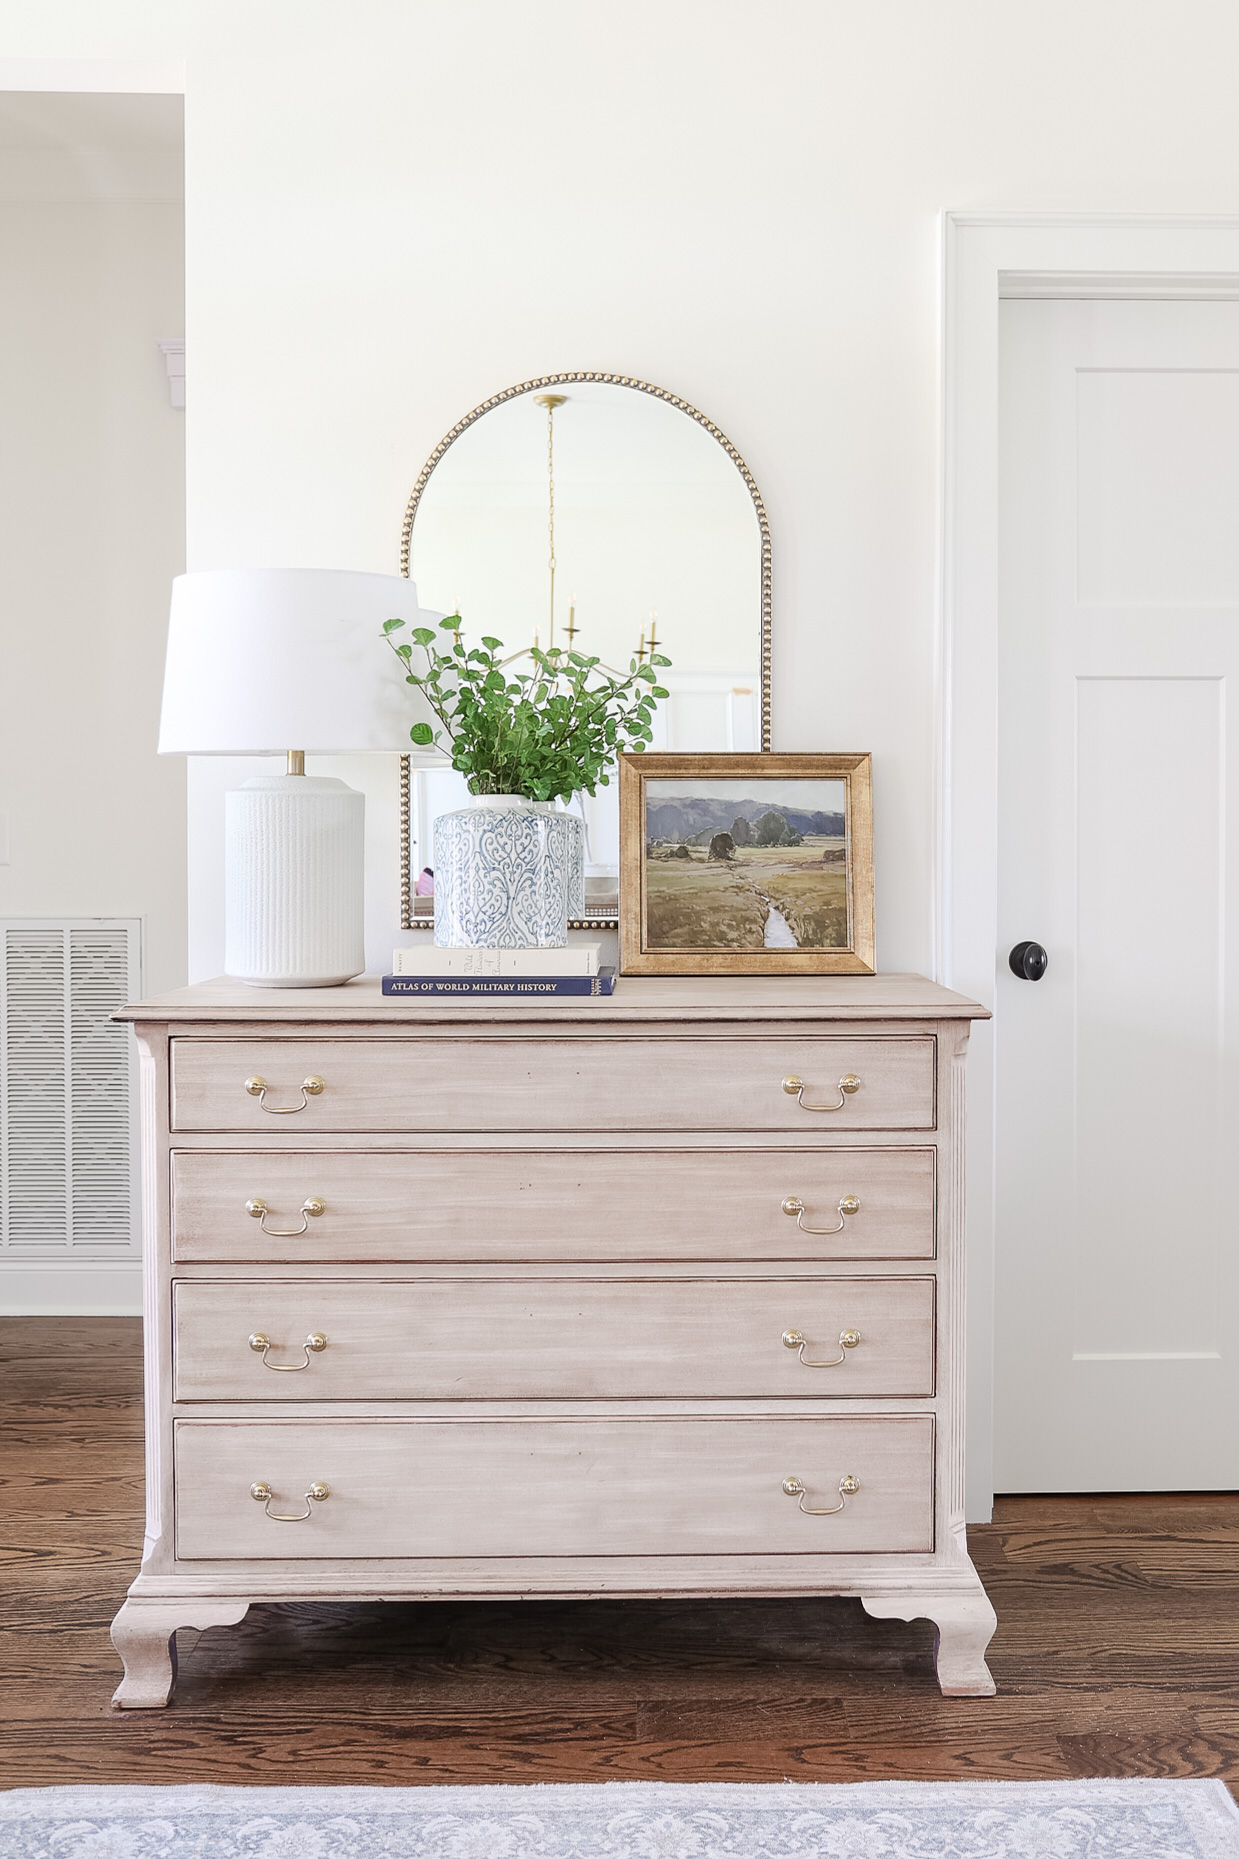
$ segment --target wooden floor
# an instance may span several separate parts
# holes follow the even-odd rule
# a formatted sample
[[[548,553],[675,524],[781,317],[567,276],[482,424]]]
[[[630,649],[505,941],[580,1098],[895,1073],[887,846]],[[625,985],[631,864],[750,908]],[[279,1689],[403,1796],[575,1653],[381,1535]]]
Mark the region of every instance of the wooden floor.
[[[139,1326],[133,1319],[10,1319],[0,1324],[0,1785],[197,1780],[266,1783],[927,1778],[1051,1778],[1142,1775],[1239,1777],[1239,1495],[1002,1499],[994,1525],[971,1532],[972,1551],[1000,1617],[990,1657],[999,1692],[994,1700],[942,1700],[933,1682],[928,1624],[871,1621],[856,1602],[426,1604],[256,1607],[242,1626],[180,1635],[181,1680],[169,1711],[119,1715],[108,1704],[119,1673],[106,1630],[138,1563],[142,1489]]]

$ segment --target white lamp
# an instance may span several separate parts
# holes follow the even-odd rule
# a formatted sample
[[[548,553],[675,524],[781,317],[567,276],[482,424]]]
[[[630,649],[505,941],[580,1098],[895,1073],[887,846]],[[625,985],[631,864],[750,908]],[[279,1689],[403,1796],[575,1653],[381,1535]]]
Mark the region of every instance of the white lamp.
[[[415,584],[401,577],[346,571],[253,569],[204,571],[179,576],[173,585],[159,746],[160,753],[244,755],[288,753],[287,774],[252,779],[226,797],[225,966],[231,976],[259,986],[336,986],[364,969],[364,797],[338,779],[304,775],[304,753],[409,753],[421,766],[443,766],[441,753],[415,749],[408,738],[412,723],[437,721],[382,639],[383,621],[401,617],[409,628],[441,618],[418,609]]]

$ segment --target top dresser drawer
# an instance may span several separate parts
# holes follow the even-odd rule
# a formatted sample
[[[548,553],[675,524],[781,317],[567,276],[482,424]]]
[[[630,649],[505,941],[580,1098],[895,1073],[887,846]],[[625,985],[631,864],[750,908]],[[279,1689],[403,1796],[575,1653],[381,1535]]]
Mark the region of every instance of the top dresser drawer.
[[[667,1037],[622,1034],[604,1037],[360,1039],[295,1037],[258,1041],[176,1037],[172,1042],[172,1129],[282,1133],[370,1131],[719,1130],[796,1133],[807,1138],[849,1130],[929,1129],[935,1125],[934,1039],[853,1036]]]

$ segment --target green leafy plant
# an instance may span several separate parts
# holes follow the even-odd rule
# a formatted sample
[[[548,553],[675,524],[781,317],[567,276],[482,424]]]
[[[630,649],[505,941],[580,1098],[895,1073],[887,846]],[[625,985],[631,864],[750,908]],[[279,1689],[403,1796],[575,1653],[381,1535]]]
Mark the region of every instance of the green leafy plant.
[[[568,799],[579,790],[592,794],[609,783],[608,768],[622,750],[641,752],[652,739],[651,721],[657,701],[670,695],[657,681],[656,667],[670,666],[670,659],[658,655],[641,664],[632,659],[627,677],[602,666],[600,659],[557,647],[544,650],[536,646],[502,659],[503,641],[484,636],[477,647],[467,649],[459,613],[438,623],[451,642],[439,641],[431,628],[415,627],[408,642],[393,638],[405,622],[395,618],[384,623],[383,636],[404,665],[406,682],[419,688],[444,727],[439,730],[420,722],[410,728],[410,741],[424,748],[446,736],[454,768],[466,777],[471,794],[518,794],[534,800]],[[414,649],[424,654],[425,670],[413,670]],[[509,669],[527,660],[526,668]]]

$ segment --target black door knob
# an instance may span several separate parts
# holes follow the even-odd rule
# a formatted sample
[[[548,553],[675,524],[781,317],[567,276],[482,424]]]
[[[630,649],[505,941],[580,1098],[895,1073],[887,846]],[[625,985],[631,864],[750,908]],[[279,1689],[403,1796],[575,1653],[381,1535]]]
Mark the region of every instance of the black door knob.
[[[1019,978],[1038,982],[1044,975],[1048,965],[1047,951],[1037,942],[1028,940],[1016,944],[1010,951],[1009,964],[1012,972]]]

